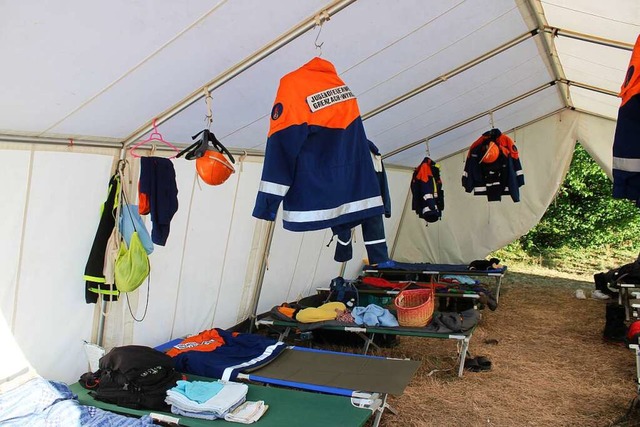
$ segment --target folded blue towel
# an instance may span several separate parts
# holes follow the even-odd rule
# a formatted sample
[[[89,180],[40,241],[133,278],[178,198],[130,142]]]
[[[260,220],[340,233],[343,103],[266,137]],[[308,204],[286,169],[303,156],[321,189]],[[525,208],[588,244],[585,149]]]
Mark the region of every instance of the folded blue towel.
[[[352,312],[352,315],[356,324],[360,325],[373,326],[394,327],[399,326],[397,320],[390,311],[374,304],[370,304],[366,307],[355,307]]]
[[[225,386],[218,382],[188,381],[178,380],[176,386],[172,389],[193,401],[200,403],[204,403],[216,395]]]

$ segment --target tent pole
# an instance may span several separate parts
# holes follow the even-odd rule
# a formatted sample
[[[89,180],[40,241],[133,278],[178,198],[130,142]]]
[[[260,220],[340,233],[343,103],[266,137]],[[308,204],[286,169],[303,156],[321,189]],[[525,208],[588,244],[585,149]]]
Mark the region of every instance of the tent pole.
[[[623,50],[632,51],[634,46],[632,44],[610,39],[603,38],[587,34],[546,25],[544,30],[554,36],[558,36],[565,37],[577,40],[619,49]]]
[[[523,34],[472,60],[412,90],[362,115],[362,120],[366,120],[391,108],[461,73],[511,48],[516,46],[525,41],[537,35],[540,31],[536,28]]]
[[[328,7],[324,8],[306,19],[272,42],[263,47],[246,58],[225,71],[203,86],[196,89],[188,96],[176,104],[155,117],[156,125],[160,125],[178,114],[204,97],[206,93],[210,93],[227,82],[305,33],[315,27],[319,19],[323,17],[326,21],[332,16],[356,1],[357,0],[335,0]],[[126,138],[122,144],[126,147],[144,135],[153,130],[152,119]]]
[[[427,137],[403,146],[389,152],[383,155],[382,158],[385,159],[411,148],[424,143],[457,128],[472,122],[487,115],[491,112],[494,112],[513,104],[544,90],[556,84],[556,81],[552,81],[529,91],[488,110],[482,112],[450,126]]]
[[[566,77],[553,42],[545,36],[544,29],[548,26],[546,20],[541,4],[539,0],[525,0],[524,3],[536,25],[539,31],[544,32],[540,38],[544,52],[548,55],[548,59],[554,79],[557,81],[566,80]],[[558,88],[558,93],[563,104],[568,107],[573,107],[573,105],[568,87],[561,85]]]
[[[265,247],[262,256],[260,268],[258,275],[255,289],[253,294],[249,328],[249,333],[252,332],[255,325],[255,320],[257,316],[257,309],[266,271],[268,267],[268,259],[273,238],[275,227],[274,228],[275,221],[267,221],[267,226]]]
[[[101,347],[103,346],[104,338],[104,333],[106,317],[105,315],[107,308],[108,302],[103,297],[101,300],[101,311],[99,317],[98,326],[97,331],[96,344]],[[126,157],[126,153],[127,151],[125,146],[121,146],[119,160],[124,160]]]
[[[619,97],[619,93],[599,87],[586,84],[574,81],[566,80],[560,80],[560,82],[565,84],[569,86],[573,86],[599,93],[615,97]]]

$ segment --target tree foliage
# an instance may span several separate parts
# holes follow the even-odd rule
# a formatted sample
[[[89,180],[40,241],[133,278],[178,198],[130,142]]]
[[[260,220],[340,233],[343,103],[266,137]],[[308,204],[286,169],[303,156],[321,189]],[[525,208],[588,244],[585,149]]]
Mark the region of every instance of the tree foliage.
[[[526,235],[520,238],[521,246],[528,252],[538,253],[563,247],[574,248],[591,248],[604,245],[612,245],[622,247],[640,247],[640,210],[632,201],[612,199],[612,183],[600,167],[581,146],[577,143],[568,173],[558,193],[539,223]]]

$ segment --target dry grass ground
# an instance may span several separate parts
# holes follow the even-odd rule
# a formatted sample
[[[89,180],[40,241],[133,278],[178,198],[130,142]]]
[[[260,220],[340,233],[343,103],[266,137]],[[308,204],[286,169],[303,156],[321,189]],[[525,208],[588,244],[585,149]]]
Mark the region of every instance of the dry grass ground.
[[[384,414],[381,426],[609,426],[625,413],[635,393],[635,366],[633,353],[624,347],[603,342],[602,337],[606,303],[600,300],[577,300],[574,295],[576,289],[582,288],[588,296],[593,288],[592,276],[573,276],[538,267],[525,268],[511,267],[504,280],[499,308],[494,313],[485,308],[483,319],[471,342],[470,351],[473,356],[484,355],[491,359],[493,366],[491,371],[475,373],[466,371],[463,378],[457,378],[454,367],[455,343],[443,340],[400,337],[400,346],[379,350],[377,354],[394,357],[405,357],[422,361],[421,367],[402,396],[390,398],[390,404],[399,411],[398,415]],[[497,340],[499,344],[486,344],[487,339]]]

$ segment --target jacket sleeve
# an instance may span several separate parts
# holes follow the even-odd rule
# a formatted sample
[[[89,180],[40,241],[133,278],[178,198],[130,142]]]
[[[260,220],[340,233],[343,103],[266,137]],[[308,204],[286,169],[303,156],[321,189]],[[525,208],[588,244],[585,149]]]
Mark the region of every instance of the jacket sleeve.
[[[291,94],[291,88],[285,88],[282,81],[271,114],[269,136],[267,140],[263,171],[254,209],[252,215],[257,218],[271,221],[275,220],[279,206],[293,182],[298,156],[303,145],[308,136],[308,126],[306,120],[302,117],[294,99],[286,94]]]
[[[372,155],[372,159],[378,180],[382,199],[384,206],[384,214],[386,218],[391,218],[391,199],[386,172],[379,150],[372,141],[368,140],[369,148]]]
[[[462,177],[462,185],[467,193],[471,193],[475,186],[474,177],[474,171],[473,162],[476,160],[469,155],[468,155],[466,160]]]

